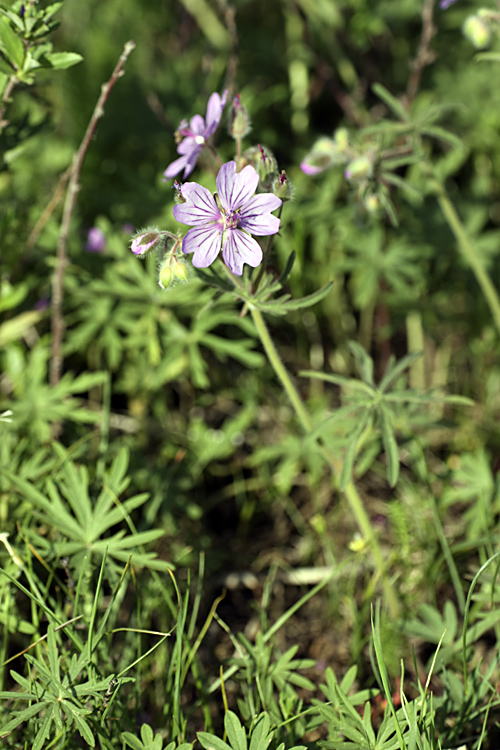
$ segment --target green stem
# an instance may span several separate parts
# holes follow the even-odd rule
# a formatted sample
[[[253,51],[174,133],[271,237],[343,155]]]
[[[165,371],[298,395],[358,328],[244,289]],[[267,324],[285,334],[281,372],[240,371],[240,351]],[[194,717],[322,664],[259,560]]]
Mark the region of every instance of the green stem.
[[[385,564],[381,550],[373,531],[372,525],[360,497],[354,484],[351,481],[344,491],[346,497],[362,534],[369,544],[376,567],[381,578],[391,616],[395,619],[399,614],[399,604],[394,590],[386,574]],[[258,309],[250,307],[253,320],[268,358],[273,368],[289,398],[305,432],[311,434],[313,427],[310,416],[301,398],[280,358],[272,340],[262,315]],[[342,469],[342,464],[340,460],[331,454],[327,447],[320,443],[323,454],[331,468],[334,476],[339,477]]]
[[[498,293],[473,246],[455,209],[446,192],[444,187],[434,175],[432,175],[432,183],[436,190],[438,203],[447,222],[458,243],[461,252],[471,268],[489,306],[497,330],[500,335],[500,301]]]

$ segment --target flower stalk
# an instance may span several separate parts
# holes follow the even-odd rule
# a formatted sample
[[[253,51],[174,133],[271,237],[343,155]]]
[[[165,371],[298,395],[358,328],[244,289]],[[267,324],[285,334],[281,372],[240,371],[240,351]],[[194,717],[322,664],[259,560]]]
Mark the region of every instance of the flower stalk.
[[[386,573],[386,568],[382,553],[360,496],[352,480],[345,488],[344,493],[361,532],[369,545],[377,571],[381,579],[391,616],[395,618],[399,616],[399,604],[396,594]],[[301,398],[280,358],[261,313],[258,309],[251,305],[250,309],[252,317],[266,354],[290,401],[304,430],[308,434],[312,433],[313,427],[310,416]],[[340,477],[342,469],[342,462],[332,454],[326,446],[318,439],[323,454],[336,478]]]
[[[441,182],[431,173],[432,184],[435,189],[438,203],[445,219],[457,242],[461,252],[473,272],[490,309],[496,329],[500,336],[500,299],[498,293],[471,242],[459,217]]]

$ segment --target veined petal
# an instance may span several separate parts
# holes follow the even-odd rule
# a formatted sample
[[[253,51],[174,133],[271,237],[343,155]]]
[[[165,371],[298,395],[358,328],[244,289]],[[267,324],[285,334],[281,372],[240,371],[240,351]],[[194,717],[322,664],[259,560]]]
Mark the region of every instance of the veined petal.
[[[225,263],[235,275],[242,275],[244,262],[253,267],[259,266],[262,261],[262,250],[256,240],[238,229],[228,231],[223,247],[223,259]]]
[[[244,217],[239,223],[241,229],[259,236],[265,236],[278,233],[280,226],[280,219],[268,213],[264,214]]]
[[[243,206],[255,194],[259,179],[257,173],[253,167],[249,165],[244,168],[240,173],[236,173],[236,165],[234,161],[230,161],[221,167],[216,181],[218,195],[224,207],[229,213]]]
[[[221,229],[214,225],[207,227],[197,227],[189,230],[183,239],[182,246],[182,252],[186,254],[193,252],[193,266],[200,268],[205,268],[211,265],[215,260],[221,248]]]
[[[281,206],[282,200],[272,193],[262,193],[254,196],[243,206],[240,213],[242,217],[253,216],[260,214],[272,212]]]
[[[221,217],[220,212],[211,193],[204,187],[196,183],[192,182],[181,187],[181,193],[186,200],[186,203],[175,205],[173,209],[173,213],[176,220],[182,223],[192,226],[200,226],[209,223],[211,228],[213,228],[213,222],[218,222]]]
[[[244,230],[254,234],[262,236],[274,234],[279,231],[280,223],[280,219],[270,214],[270,212],[278,208],[282,203],[281,199],[273,194],[267,193],[254,196],[241,210],[239,226]]]

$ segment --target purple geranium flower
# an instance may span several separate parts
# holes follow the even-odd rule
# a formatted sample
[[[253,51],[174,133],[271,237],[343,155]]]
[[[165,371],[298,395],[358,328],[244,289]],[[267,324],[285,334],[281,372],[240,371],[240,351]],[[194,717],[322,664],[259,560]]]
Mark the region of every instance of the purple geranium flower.
[[[182,120],[176,132],[176,136],[182,139],[176,151],[182,156],[171,163],[164,172],[165,178],[172,179],[184,168],[184,180],[193,170],[200,153],[207,141],[214,133],[221,119],[227,96],[227,91],[223,91],[222,98],[218,93],[214,93],[210,96],[207,107],[206,120],[200,115],[194,115],[191,119],[189,125],[186,120]]]
[[[445,10],[450,6],[458,0],[441,0],[440,3],[440,8],[443,10]]]
[[[262,261],[262,250],[251,234],[262,236],[274,234],[279,231],[280,219],[270,214],[283,203],[276,195],[268,193],[254,195],[259,179],[255,170],[250,164],[237,174],[235,161],[230,161],[222,166],[216,180],[217,192],[214,196],[205,187],[193,182],[183,184],[181,190],[185,203],[174,206],[173,211],[176,220],[192,227],[183,238],[182,249],[184,253],[194,252],[193,265],[199,268],[206,268],[214,262],[222,248],[223,261],[235,275],[241,275],[244,263],[256,268]]]

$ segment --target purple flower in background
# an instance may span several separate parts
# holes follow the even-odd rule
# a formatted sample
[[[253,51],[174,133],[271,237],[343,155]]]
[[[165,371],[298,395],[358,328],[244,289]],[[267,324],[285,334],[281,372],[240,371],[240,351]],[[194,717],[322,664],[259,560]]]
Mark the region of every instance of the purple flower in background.
[[[85,248],[88,252],[101,252],[104,250],[106,243],[106,239],[104,233],[100,229],[96,227],[92,227],[88,232],[87,236],[87,240]]]
[[[176,132],[176,136],[182,139],[176,150],[182,156],[172,162],[164,172],[165,178],[172,179],[184,168],[184,179],[193,171],[198,157],[207,141],[214,133],[221,119],[227,96],[227,91],[224,91],[222,97],[217,93],[213,93],[209,98],[205,120],[201,115],[194,115],[189,122],[182,120]]]
[[[450,6],[458,0],[441,0],[440,3],[440,8],[443,10],[445,10]]]
[[[125,234],[129,234],[129,235],[134,233],[134,225],[131,223],[128,222],[124,224],[123,225],[122,229]]]
[[[217,192],[214,196],[205,187],[193,182],[183,184],[181,190],[182,196],[186,202],[173,207],[175,220],[193,227],[183,237],[182,248],[183,253],[194,253],[193,266],[200,268],[206,268],[214,262],[222,248],[223,261],[235,275],[242,275],[244,262],[255,268],[262,262],[262,251],[259,244],[251,235],[265,236],[278,233],[281,220],[270,214],[283,203],[275,194],[265,193],[254,195],[259,179],[256,170],[249,165],[237,174],[235,161],[230,161],[222,166],[216,180]]]

